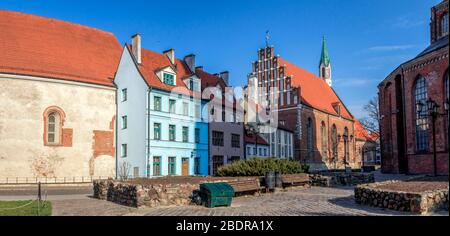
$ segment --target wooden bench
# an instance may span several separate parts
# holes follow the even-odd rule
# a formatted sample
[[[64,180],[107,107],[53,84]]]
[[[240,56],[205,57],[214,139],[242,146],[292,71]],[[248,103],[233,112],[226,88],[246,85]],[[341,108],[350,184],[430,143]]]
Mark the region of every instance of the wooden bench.
[[[310,183],[310,179],[308,174],[292,174],[290,175],[282,175],[281,179],[282,181],[283,187],[288,186],[302,186],[306,185]]]
[[[235,194],[239,194],[253,192],[259,192],[260,190],[260,186],[259,179],[255,178],[256,179],[239,179],[234,181],[230,181],[229,183],[233,188],[235,192]]]

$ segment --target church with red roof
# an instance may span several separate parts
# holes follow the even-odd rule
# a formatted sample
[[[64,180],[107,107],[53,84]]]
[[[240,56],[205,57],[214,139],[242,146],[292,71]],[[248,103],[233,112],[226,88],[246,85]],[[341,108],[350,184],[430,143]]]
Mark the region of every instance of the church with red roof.
[[[287,126],[294,131],[294,159],[310,166],[312,170],[339,169],[348,167],[355,168],[361,168],[361,158],[356,147],[356,139],[355,118],[347,108],[332,87],[331,68],[331,63],[326,42],[324,37],[319,67],[319,73],[316,75],[275,54],[274,47],[270,45],[258,50],[258,59],[252,63],[252,72],[248,77],[248,83],[247,96],[249,104],[255,103],[266,108],[267,112],[271,117],[267,120],[267,124],[273,127]],[[284,147],[278,147],[276,137],[268,135],[268,144],[272,143],[271,150]]]

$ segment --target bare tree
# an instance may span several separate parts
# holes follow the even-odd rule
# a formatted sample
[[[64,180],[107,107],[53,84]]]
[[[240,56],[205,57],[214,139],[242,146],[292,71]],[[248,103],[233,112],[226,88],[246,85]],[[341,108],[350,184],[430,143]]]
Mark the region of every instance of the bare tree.
[[[131,168],[131,164],[127,163],[129,162],[124,161],[123,163],[122,161],[119,167],[118,174],[120,180],[127,180],[130,175]]]
[[[379,109],[378,96],[377,96],[373,98],[364,106],[363,110],[367,112],[367,117],[362,118],[360,121],[361,123],[368,131],[373,132],[379,133],[380,129],[380,114]]]

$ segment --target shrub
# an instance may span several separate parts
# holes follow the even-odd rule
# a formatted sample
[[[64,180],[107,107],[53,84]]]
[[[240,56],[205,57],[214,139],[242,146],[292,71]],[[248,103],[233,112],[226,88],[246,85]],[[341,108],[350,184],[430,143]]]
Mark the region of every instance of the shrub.
[[[218,169],[217,175],[223,177],[228,176],[232,177],[237,176],[264,176],[267,172],[272,171],[281,172],[281,174],[292,174],[305,173],[309,171],[309,166],[300,164],[299,162],[289,160],[273,158],[254,158],[244,161],[238,161],[233,163],[229,165],[223,166]]]

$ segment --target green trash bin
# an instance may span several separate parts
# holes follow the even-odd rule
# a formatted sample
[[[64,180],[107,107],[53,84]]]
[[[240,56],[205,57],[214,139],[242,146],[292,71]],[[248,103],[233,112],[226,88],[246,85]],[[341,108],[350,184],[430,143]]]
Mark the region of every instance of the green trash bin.
[[[213,208],[219,206],[227,206],[227,207],[231,206],[232,200],[234,196],[234,190],[232,186],[227,183],[205,183],[200,185],[200,191],[202,195],[203,201],[204,202],[206,207]]]

